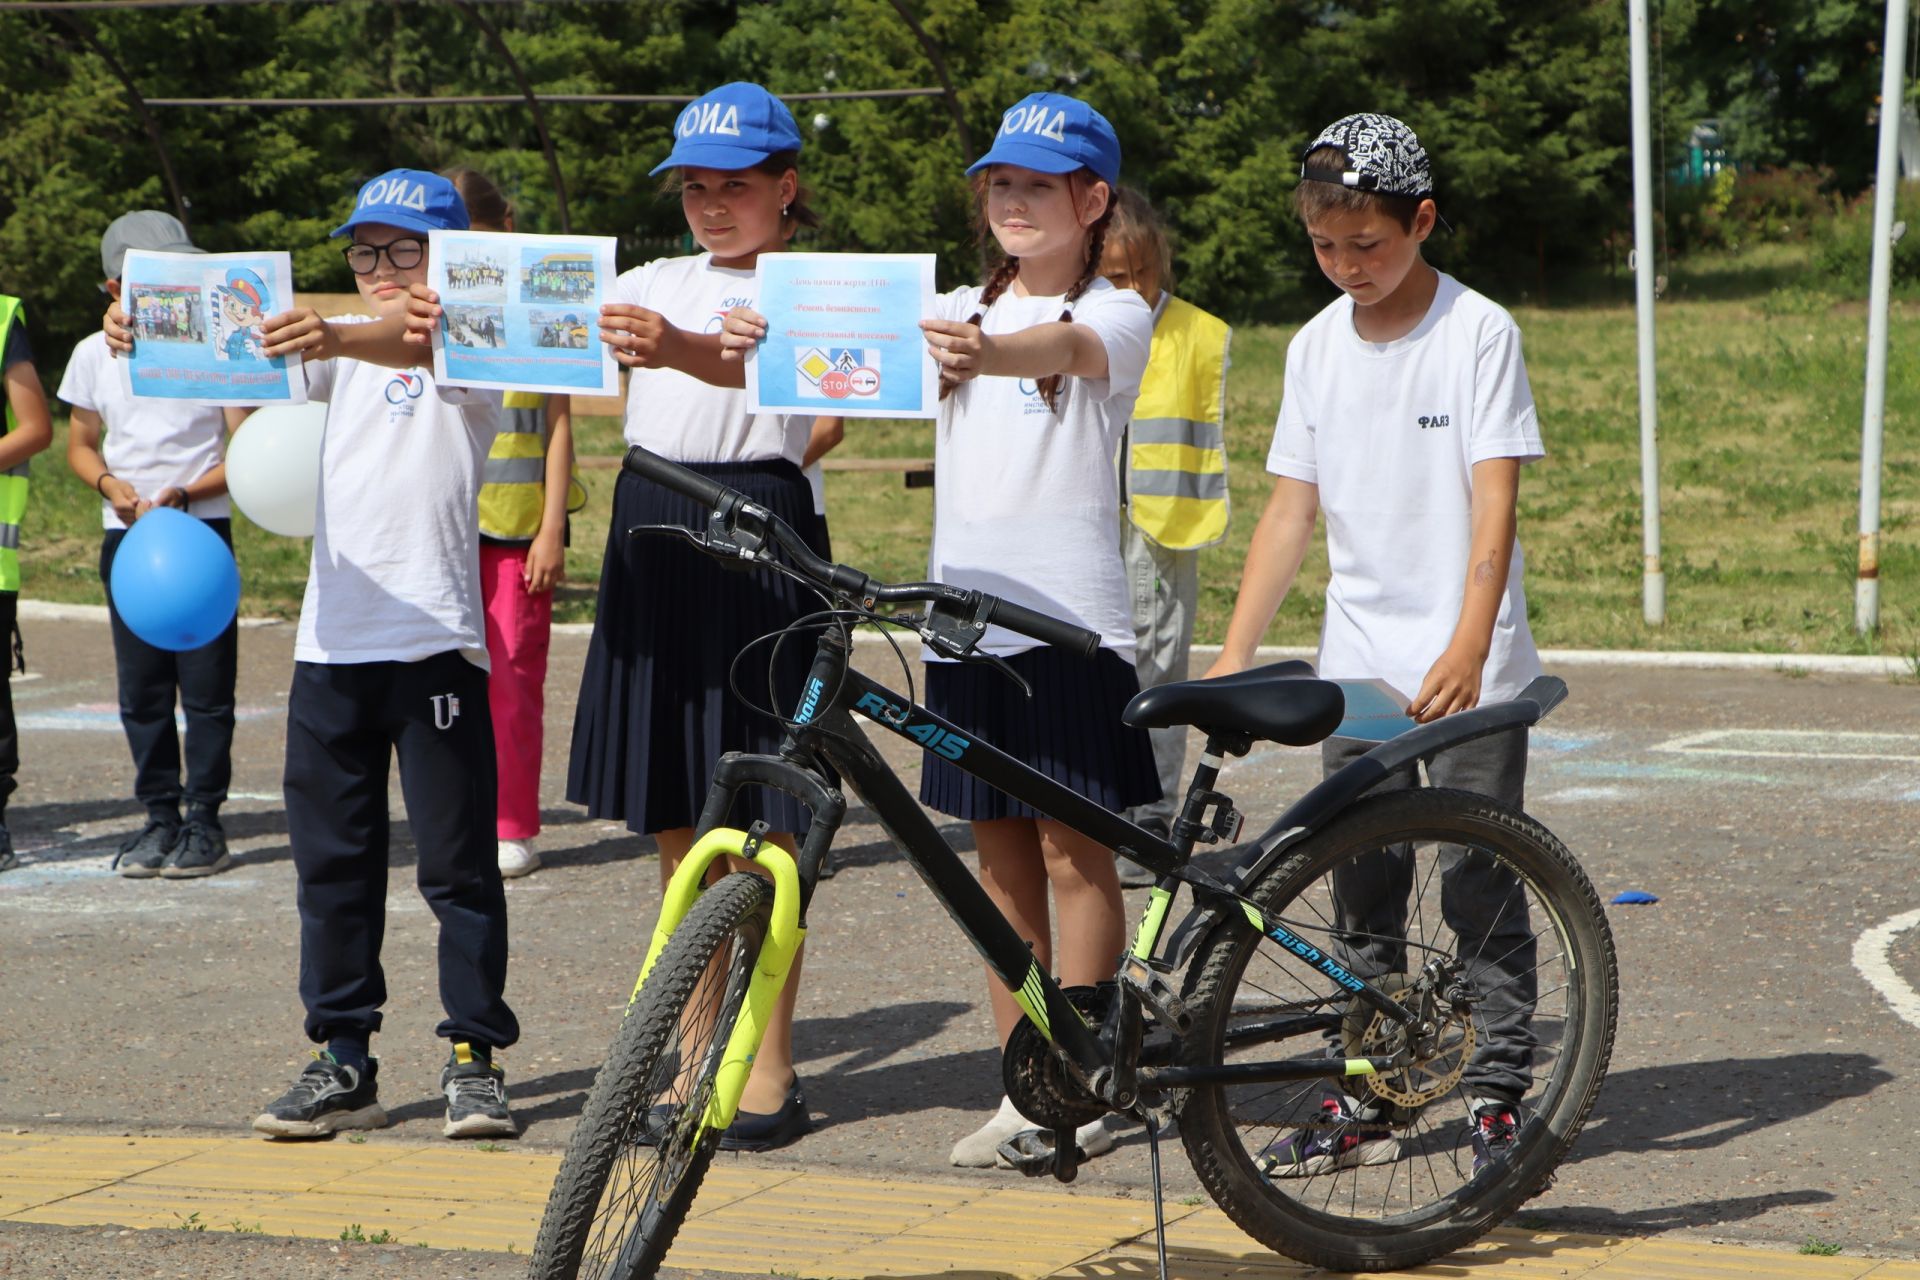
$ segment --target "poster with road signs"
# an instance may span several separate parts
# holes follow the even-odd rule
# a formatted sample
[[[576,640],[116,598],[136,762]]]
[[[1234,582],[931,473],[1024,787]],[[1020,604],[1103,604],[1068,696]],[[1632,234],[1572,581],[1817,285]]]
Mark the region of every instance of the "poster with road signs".
[[[778,254],[761,255],[757,268],[757,310],[767,319],[767,336],[748,357],[747,385],[752,412],[808,413],[849,417],[934,418],[938,410],[937,368],[927,354],[919,322],[933,310],[934,256],[929,254]]]

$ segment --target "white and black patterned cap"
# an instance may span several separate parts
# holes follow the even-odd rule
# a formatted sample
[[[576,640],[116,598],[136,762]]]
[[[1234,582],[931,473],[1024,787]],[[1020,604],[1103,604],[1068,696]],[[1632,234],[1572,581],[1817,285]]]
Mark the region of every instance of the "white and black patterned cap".
[[[1325,128],[1303,152],[1301,179],[1322,181],[1378,195],[1423,199],[1433,197],[1432,171],[1428,156],[1412,129],[1396,118],[1376,113],[1358,113],[1344,117]],[[1305,162],[1315,151],[1328,147],[1342,148],[1347,158],[1346,170],[1310,170]]]

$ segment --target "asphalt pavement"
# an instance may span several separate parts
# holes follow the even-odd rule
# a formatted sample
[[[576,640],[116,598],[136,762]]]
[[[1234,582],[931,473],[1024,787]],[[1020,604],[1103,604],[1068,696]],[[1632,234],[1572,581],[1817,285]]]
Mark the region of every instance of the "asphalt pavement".
[[[1796,1248],[1809,1240],[1880,1258],[1920,1252],[1920,1103],[1910,1091],[1920,1035],[1920,685],[1880,678],[1585,666],[1562,669],[1572,695],[1534,735],[1528,808],[1576,851],[1604,896],[1644,890],[1659,903],[1610,908],[1622,969],[1621,1026],[1611,1074],[1593,1118],[1552,1191],[1529,1206],[1522,1223],[1625,1237],[1659,1235]],[[226,821],[239,866],[207,881],[124,880],[106,869],[115,842],[139,822],[117,717],[108,631],[96,621],[27,621],[31,677],[13,682],[24,764],[9,820],[25,865],[0,877],[0,1134],[236,1134],[298,1071],[309,1050],[300,1032],[293,877],[279,786],[292,627],[243,632],[235,779]],[[866,815],[857,811],[840,838],[839,873],[816,898],[795,1044],[819,1131],[790,1149],[740,1163],[986,1187],[1016,1175],[948,1169],[946,1150],[996,1103],[1001,1086],[975,956]],[[514,950],[509,991],[525,1035],[504,1057],[527,1150],[563,1147],[637,970],[660,891],[650,843],[563,803],[565,753],[584,636],[556,635],[549,692],[541,872],[509,885]],[[441,1115],[432,918],[409,882],[412,853],[396,787],[381,1085],[395,1127],[371,1142],[437,1143]],[[143,1243],[154,1234],[7,1225],[0,1211],[0,1275],[158,1274],[300,1276],[373,1267],[372,1253],[234,1237]],[[1263,749],[1230,766],[1222,781],[1256,825],[1316,779],[1318,752]],[[1141,1197],[1149,1184],[1144,1140],[1137,1132],[1084,1169],[1076,1190]],[[394,1274],[504,1276],[476,1254],[471,1269],[430,1270],[424,1249]],[[1172,1152],[1168,1196],[1192,1197],[1198,1185]],[[910,779],[918,763],[888,740],[887,753]],[[132,1250],[154,1259],[150,1272],[112,1262]],[[891,657],[867,647],[862,662],[877,672]]]

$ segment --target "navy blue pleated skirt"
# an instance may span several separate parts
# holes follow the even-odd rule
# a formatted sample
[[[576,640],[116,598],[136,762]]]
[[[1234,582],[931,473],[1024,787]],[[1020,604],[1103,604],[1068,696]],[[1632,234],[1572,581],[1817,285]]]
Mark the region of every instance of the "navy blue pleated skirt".
[[[582,676],[572,738],[566,797],[598,818],[621,820],[632,831],[648,834],[694,826],[705,804],[716,760],[724,751],[774,752],[783,733],[778,722],[744,704],[729,688],[729,670],[742,648],[824,607],[789,579],[767,571],[730,568],[678,539],[657,535],[630,536],[627,530],[642,524],[704,525],[709,512],[685,497],[623,471],[617,481],[593,633]],[[825,520],[814,512],[809,484],[800,469],[785,460],[687,465],[746,494],[792,526],[818,555],[830,555]],[[767,689],[771,642],[757,646],[742,662],[741,687],[756,704],[790,713],[810,667],[814,640],[803,634],[781,644],[771,697]],[[775,832],[805,832],[805,806],[784,794],[751,787],[739,795],[728,821],[740,827],[760,818]]]
[[[1117,811],[1159,799],[1161,792],[1149,734],[1123,723],[1120,716],[1129,700],[1140,691],[1134,665],[1106,648],[1090,659],[1042,646],[1006,659],[1034,688],[1031,699],[1002,674],[982,664],[926,663],[926,707],[1107,809]],[[920,802],[942,813],[968,820],[1047,816],[970,775],[942,757],[926,753],[921,777]]]

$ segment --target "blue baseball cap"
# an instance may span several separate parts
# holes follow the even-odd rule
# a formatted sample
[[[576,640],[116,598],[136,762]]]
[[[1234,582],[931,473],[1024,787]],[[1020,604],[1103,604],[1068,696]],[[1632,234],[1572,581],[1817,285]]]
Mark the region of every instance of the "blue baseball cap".
[[[1120,143],[1109,121],[1091,106],[1065,95],[1042,92],[1029,95],[1006,112],[990,150],[965,170],[969,176],[992,164],[1009,164],[1047,173],[1062,174],[1085,168],[1110,185],[1117,183],[1121,161]]]
[[[418,232],[469,229],[469,218],[464,202],[452,182],[435,173],[410,169],[392,169],[361,186],[351,216],[330,234],[336,238],[363,224],[381,224]]]
[[[732,170],[751,168],[777,153],[801,150],[802,141],[792,113],[778,98],[756,83],[734,82],[718,87],[686,106],[674,125],[675,143],[668,157],[650,171],[650,176],[669,168],[692,167]]]

